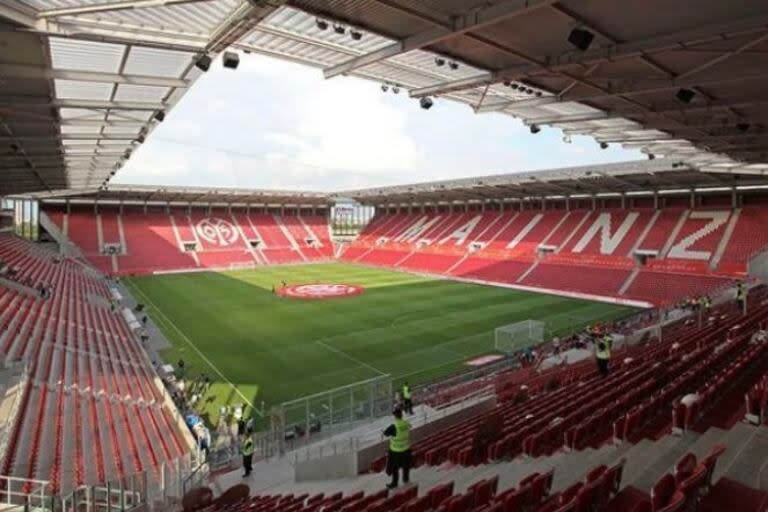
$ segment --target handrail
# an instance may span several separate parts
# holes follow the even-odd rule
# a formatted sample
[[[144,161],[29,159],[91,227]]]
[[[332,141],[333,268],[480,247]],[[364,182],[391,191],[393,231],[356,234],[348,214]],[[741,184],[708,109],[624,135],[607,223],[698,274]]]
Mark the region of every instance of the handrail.
[[[8,454],[6,452],[8,440],[13,426],[15,424],[19,405],[23,396],[26,391],[26,385],[29,378],[28,372],[29,366],[26,359],[22,359],[14,364],[8,365],[8,368],[22,367],[22,371],[19,380],[15,385],[20,387],[14,395],[8,416],[6,419],[7,428],[0,433],[0,463],[4,462],[5,459]]]
[[[207,474],[210,468],[208,462],[200,462],[182,481],[182,496],[186,493],[188,489],[188,483],[200,473],[204,470]],[[208,475],[203,475],[201,480],[207,476]]]
[[[332,454],[349,453],[375,444],[381,441],[381,429],[375,427],[354,436],[339,440],[322,443],[320,442],[311,444],[293,451],[289,459],[292,464],[304,462]],[[463,410],[493,396],[494,392],[492,387],[486,386],[469,395],[464,396],[444,407],[409,417],[409,420],[413,427],[422,426]]]

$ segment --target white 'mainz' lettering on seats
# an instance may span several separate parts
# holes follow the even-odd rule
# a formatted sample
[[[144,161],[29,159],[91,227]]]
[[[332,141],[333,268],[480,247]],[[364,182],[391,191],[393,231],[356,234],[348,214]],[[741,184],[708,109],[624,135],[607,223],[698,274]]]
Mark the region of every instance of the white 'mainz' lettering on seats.
[[[423,216],[414,223],[409,226],[405,231],[395,238],[395,241],[402,242],[410,242],[417,239],[441,219],[441,216],[436,216],[429,220],[427,220],[429,216]]]
[[[710,259],[712,254],[711,251],[693,250],[688,249],[698,241],[722,227],[727,222],[731,212],[726,210],[719,210],[717,211],[692,211],[687,219],[711,219],[706,225],[680,240],[670,248],[667,257],[672,258],[697,260],[706,261]]]
[[[451,240],[455,240],[455,245],[463,245],[466,240],[476,227],[482,218],[482,215],[478,215],[473,218],[455,230],[449,235],[440,240],[438,244],[444,244]]]
[[[611,234],[611,213],[604,213],[600,214],[575,246],[571,252],[581,253],[589,244],[597,233],[600,232],[600,253],[606,255],[611,255],[621,243],[639,216],[638,212],[629,212],[615,233]]]
[[[534,216],[528,223],[509,243],[506,247],[507,249],[511,249],[518,245],[522,241],[524,237],[528,235],[541,220],[545,216],[540,213]]]

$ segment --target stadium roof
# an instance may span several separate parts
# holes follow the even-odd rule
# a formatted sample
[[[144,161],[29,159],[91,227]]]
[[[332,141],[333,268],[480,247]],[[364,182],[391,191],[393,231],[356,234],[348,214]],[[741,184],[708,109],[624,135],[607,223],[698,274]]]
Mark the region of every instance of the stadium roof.
[[[768,162],[768,4],[763,0],[728,2],[719,0],[647,1],[499,0],[487,3],[470,0],[293,0],[291,6],[319,16],[372,31],[357,42],[317,28],[311,15],[286,7],[265,20],[245,41],[269,52],[321,66],[326,77],[353,73],[408,88],[412,97],[445,96],[471,105],[476,112],[499,112],[522,118],[528,125],[552,125],[562,128],[566,134],[588,134],[605,143],[617,143],[712,168]],[[574,28],[595,38],[587,50],[579,50],[567,40]],[[343,52],[324,42],[343,43]]]
[[[66,199],[92,201],[170,203],[282,205],[318,206],[351,200],[367,205],[381,206],[399,204],[440,203],[476,201],[498,201],[528,198],[598,197],[624,194],[628,196],[658,193],[688,194],[692,191],[696,193],[742,191],[768,188],[768,175],[762,171],[752,172],[705,172],[668,159],[658,159],[610,164],[585,166],[485,176],[470,178],[335,192],[331,193],[298,191],[193,187],[110,186],[106,188],[96,187],[33,193],[16,196],[46,201]]]
[[[498,112],[522,118],[527,124],[559,126],[566,136],[586,133],[605,143],[617,143],[684,162],[707,171],[768,170],[768,4],[763,0],[725,2],[720,0],[638,1],[593,0],[587,3],[567,0],[57,0],[0,0],[0,23],[8,26],[0,35],[3,51],[0,57],[0,135],[8,144],[0,144],[0,192],[100,186],[151,132],[156,113],[170,110],[200,73],[193,63],[203,54],[214,55],[228,47],[248,52],[257,52],[320,67],[327,78],[347,73],[406,90],[414,97],[444,97],[470,105],[475,112]],[[567,41],[573,29],[581,45],[594,38],[584,51]]]
[[[131,185],[119,186],[111,185],[105,189],[100,187],[82,188],[33,193],[17,196],[37,199],[43,201],[70,199],[106,202],[171,203],[224,204],[256,204],[318,206],[331,204],[332,200],[330,194],[315,192],[279,190],[244,189],[197,187],[160,187]]]
[[[183,0],[0,0],[0,109],[0,193],[100,186],[116,172],[184,94],[202,72],[195,64],[203,54],[213,55],[236,42],[282,2],[262,2],[258,8],[239,0],[190,1]]]

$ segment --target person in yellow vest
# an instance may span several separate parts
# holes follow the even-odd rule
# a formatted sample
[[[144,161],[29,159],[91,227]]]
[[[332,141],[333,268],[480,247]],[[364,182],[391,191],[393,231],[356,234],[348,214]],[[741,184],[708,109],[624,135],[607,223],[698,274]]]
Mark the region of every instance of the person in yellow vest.
[[[595,354],[599,372],[603,377],[607,377],[609,373],[609,363],[611,355],[611,342],[610,337],[607,336],[602,339],[599,339],[595,344]]]
[[[403,401],[403,411],[409,415],[413,415],[412,393],[409,385],[407,381],[405,381],[402,387],[401,394]]]
[[[243,461],[244,473],[243,478],[246,478],[250,476],[252,469],[252,459],[254,451],[254,447],[252,431],[248,430],[245,435],[240,448]]]
[[[403,419],[403,412],[399,407],[393,411],[394,421],[384,432],[384,436],[389,437],[389,445],[386,472],[391,476],[391,481],[387,486],[390,490],[397,487],[399,483],[399,473],[402,469],[403,479],[404,484],[409,484],[409,475],[411,463],[411,453],[410,436],[411,426],[409,422]]]

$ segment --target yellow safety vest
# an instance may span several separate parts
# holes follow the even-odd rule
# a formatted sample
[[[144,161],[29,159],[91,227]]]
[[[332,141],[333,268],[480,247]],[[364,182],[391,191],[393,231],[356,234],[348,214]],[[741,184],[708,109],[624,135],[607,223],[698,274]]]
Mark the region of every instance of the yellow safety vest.
[[[608,343],[603,342],[605,348],[604,350],[600,350],[599,346],[596,350],[596,357],[599,359],[606,359],[604,360],[610,359],[610,349],[608,345]]]
[[[409,386],[405,385],[404,385],[402,389],[402,395],[404,399],[411,399],[411,392]]]
[[[246,456],[253,455],[254,451],[254,446],[252,438],[248,435],[243,442],[241,448],[241,455]]]
[[[411,425],[407,421],[400,419],[396,419],[394,422],[396,433],[390,440],[389,446],[389,450],[397,453],[404,452],[410,449],[410,433]]]

